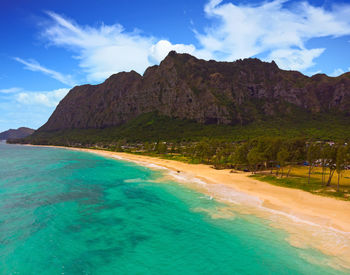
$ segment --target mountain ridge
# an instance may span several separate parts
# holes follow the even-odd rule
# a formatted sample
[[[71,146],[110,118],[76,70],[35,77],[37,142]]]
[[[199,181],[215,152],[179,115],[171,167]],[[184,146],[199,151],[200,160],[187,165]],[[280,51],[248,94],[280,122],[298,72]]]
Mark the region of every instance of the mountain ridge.
[[[21,127],[17,129],[10,129],[6,131],[0,133],[0,140],[17,139],[24,138],[34,133],[35,130],[30,128],[25,127]]]
[[[350,112],[350,72],[335,78],[320,74],[309,77],[295,71],[286,71],[279,69],[275,62],[268,63],[255,59],[247,59],[230,62],[205,61],[194,57],[188,54],[178,54],[173,51],[158,65],[151,66],[141,75],[134,71],[115,74],[111,76],[102,83],[97,85],[84,85],[74,87],[60,103],[48,121],[37,131],[41,132],[68,129],[106,128],[121,125],[140,115],[151,112],[157,112],[161,115],[179,119],[187,119],[206,124],[245,125],[258,120],[264,121],[270,117],[279,116],[286,116],[293,117],[294,113],[303,112],[312,114],[331,112],[348,116]]]

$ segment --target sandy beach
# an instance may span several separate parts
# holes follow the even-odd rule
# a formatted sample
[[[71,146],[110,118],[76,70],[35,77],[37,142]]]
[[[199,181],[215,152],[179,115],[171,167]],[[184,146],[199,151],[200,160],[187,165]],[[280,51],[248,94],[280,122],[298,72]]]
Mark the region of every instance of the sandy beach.
[[[109,157],[118,157],[128,161],[137,162],[143,162],[156,165],[170,169],[178,173],[177,171],[190,177],[196,178],[214,184],[222,184],[239,191],[259,198],[263,203],[267,207],[282,211],[297,217],[311,219],[314,223],[319,223],[324,226],[328,226],[338,230],[350,233],[350,202],[339,200],[332,198],[315,195],[301,190],[281,187],[262,182],[249,177],[250,174],[242,172],[232,173],[228,169],[222,170],[217,170],[212,168],[208,165],[200,164],[189,164],[177,161],[163,159],[152,157],[125,153],[85,149],[76,149],[79,150],[90,152]]]
[[[290,233],[288,240],[293,246],[302,248],[313,247],[336,259],[330,265],[337,267],[350,268],[350,202],[316,195],[300,190],[281,187],[262,182],[249,177],[249,173],[240,172],[232,173],[228,170],[217,170],[203,164],[189,164],[177,161],[132,154],[99,150],[74,148],[66,148],[66,149],[83,151],[97,154],[103,156],[133,162],[154,169],[168,169],[169,173],[164,173],[173,180],[186,182],[187,186],[220,200],[230,203],[233,194],[233,199],[240,204],[250,204],[254,210],[248,211],[247,214],[254,214],[261,217],[273,220],[271,226],[284,229]],[[225,209],[218,209],[224,215],[230,212]],[[211,185],[210,190],[205,184]],[[221,216],[217,212],[215,217]],[[221,187],[217,191],[216,187]]]

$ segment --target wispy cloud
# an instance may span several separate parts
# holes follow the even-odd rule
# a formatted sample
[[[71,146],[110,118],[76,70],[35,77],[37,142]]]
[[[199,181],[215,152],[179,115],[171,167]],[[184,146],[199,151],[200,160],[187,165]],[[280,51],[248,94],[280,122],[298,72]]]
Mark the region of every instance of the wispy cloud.
[[[34,92],[29,91],[21,92],[16,95],[16,101],[19,103],[27,105],[42,105],[48,107],[53,107],[57,106],[60,101],[61,100],[62,100],[69,91],[69,89],[65,88],[60,88],[62,89],[57,89],[52,91],[48,91]]]
[[[0,129],[5,130],[9,128],[16,128],[24,126],[34,128],[38,128],[45,123],[54,110],[57,105],[64,96],[68,93],[69,89],[65,88],[48,91],[31,91],[21,88],[13,87],[5,90],[9,90],[14,91],[7,94],[5,101],[0,100],[0,115],[1,113]]]
[[[102,24],[98,27],[80,26],[72,20],[64,17],[53,12],[46,12],[52,20],[43,30],[42,35],[52,45],[61,46],[77,54],[73,57],[80,59],[80,66],[87,74],[87,81],[99,81],[104,79],[112,74],[117,72],[134,70],[141,73],[149,66],[159,62],[165,57],[170,50],[176,50],[179,52],[192,52],[196,49],[193,45],[173,44],[165,40],[157,41],[153,36],[147,36],[136,30],[128,33],[121,24],[109,25]]]
[[[281,68],[286,69],[300,70],[307,73],[315,64],[316,59],[325,52],[325,48],[313,48],[307,47],[307,42],[314,38],[327,37],[338,37],[350,35],[350,5],[344,4],[340,6],[334,5],[330,10],[320,6],[315,6],[305,1],[297,2],[289,0],[268,0],[253,4],[241,3],[234,1],[211,0],[205,6],[204,10],[210,25],[202,31],[193,31],[197,41],[196,46],[191,44],[174,44],[169,41],[146,35],[140,31],[126,31],[121,24],[93,26],[82,26],[73,20],[53,12],[46,12],[51,20],[42,25],[42,37],[51,45],[65,48],[73,53],[73,57],[78,59],[80,66],[86,74],[88,81],[100,81],[112,74],[117,72],[135,70],[141,74],[148,66],[159,63],[171,50],[189,53],[201,58],[228,61],[233,61],[237,59],[258,56],[268,61],[274,60]]]
[[[335,69],[330,75],[329,73],[329,76],[336,77],[345,73],[343,69],[339,68]]]
[[[0,93],[5,94],[10,94],[17,93],[23,90],[22,88],[14,87],[10,88],[4,89],[0,89]]]
[[[151,37],[145,37],[136,31],[132,32],[126,32],[122,26],[117,24],[108,26],[103,24],[99,27],[80,26],[73,21],[65,18],[53,12],[47,12],[53,21],[44,29],[42,35],[52,44],[58,46],[62,46],[78,54],[76,57],[80,60],[80,66],[87,74],[88,80],[93,81],[101,80],[116,72],[134,70],[141,72],[149,65],[148,54],[148,50],[153,44],[155,40]]]
[[[60,82],[69,86],[74,86],[75,84],[71,76],[69,75],[65,75],[56,71],[47,68],[41,65],[36,61],[32,59],[28,60],[24,60],[18,57],[14,57],[14,60],[24,65],[25,65],[25,69],[32,70],[30,71],[40,72],[45,74],[59,81]]]
[[[204,33],[196,33],[204,52],[214,58],[219,58],[223,60],[232,60],[254,56],[261,54],[267,54],[266,59],[270,60],[274,59],[282,68],[287,69],[306,70],[314,65],[314,60],[324,52],[324,48],[307,49],[306,42],[313,38],[324,37],[338,37],[350,34],[350,5],[343,5],[342,8],[334,6],[332,10],[314,6],[305,1],[294,3],[288,0],[264,1],[260,4],[244,4],[222,3],[222,0],[211,0],[205,7],[205,14],[215,22],[212,26],[206,29]]]

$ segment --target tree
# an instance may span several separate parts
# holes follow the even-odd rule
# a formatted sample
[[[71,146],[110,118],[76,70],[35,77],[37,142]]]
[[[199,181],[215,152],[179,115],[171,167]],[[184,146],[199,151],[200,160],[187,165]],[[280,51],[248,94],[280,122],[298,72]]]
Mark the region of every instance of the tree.
[[[260,165],[264,160],[263,154],[260,152],[259,151],[257,147],[253,147],[255,148],[251,149],[247,155],[247,159],[250,167],[254,174],[255,173],[256,173],[259,163]]]
[[[336,170],[338,175],[337,186],[337,191],[339,192],[340,179],[341,175],[345,168],[346,162],[346,150],[345,146],[338,146],[336,157]]]
[[[313,166],[314,168],[315,162],[319,157],[320,153],[320,147],[318,144],[310,143],[307,150],[307,159],[309,167],[308,178],[308,185],[310,182],[311,173]]]
[[[286,160],[287,160],[289,156],[289,152],[283,147],[277,154],[277,161],[281,168],[282,172],[281,177],[283,177],[283,170],[286,164]]]
[[[170,154],[174,154],[176,151],[176,144],[177,143],[173,142],[171,148],[170,152],[172,153]]]
[[[203,139],[195,145],[194,150],[194,157],[198,158],[200,162],[203,162],[204,158],[208,164],[210,156],[209,151],[209,143],[207,139]]]
[[[157,154],[165,154],[167,151],[167,146],[166,142],[160,142],[158,141],[155,148]]]
[[[326,174],[325,172],[328,165],[328,158],[330,149],[330,145],[327,143],[325,143],[320,146],[320,157],[322,169],[322,185],[326,184],[325,183],[326,178]]]
[[[151,152],[152,150],[151,146],[149,142],[145,142],[144,145],[144,151],[147,152]]]
[[[272,175],[274,165],[276,164],[277,159],[277,155],[279,151],[282,144],[282,140],[278,138],[270,138],[268,139],[267,140],[267,145],[264,151],[264,156],[266,160],[267,166],[269,166],[271,169],[271,173]]]
[[[221,169],[223,167],[224,161],[224,153],[223,149],[218,149],[214,157],[213,158],[213,164],[214,168],[219,169]]]
[[[296,163],[301,162],[306,159],[305,158],[306,153],[305,150],[305,139],[295,138],[297,139],[293,139],[286,144],[289,155],[288,160],[289,164],[289,168],[287,174],[287,178],[290,175],[293,165],[298,164]]]
[[[336,169],[336,164],[337,150],[337,146],[333,145],[328,146],[330,147],[326,147],[327,149],[326,153],[325,151],[326,157],[326,165],[329,169],[329,176],[327,181],[326,186],[330,186],[332,178]]]
[[[235,150],[233,159],[235,166],[243,167],[248,165],[248,161],[247,156],[249,152],[249,148],[247,143],[243,143],[243,144],[238,145]]]

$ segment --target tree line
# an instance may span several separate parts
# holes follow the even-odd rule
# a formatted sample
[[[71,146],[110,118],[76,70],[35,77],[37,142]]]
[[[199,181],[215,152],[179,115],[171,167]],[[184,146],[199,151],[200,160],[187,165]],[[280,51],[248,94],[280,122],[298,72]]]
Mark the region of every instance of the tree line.
[[[314,167],[321,167],[322,171],[322,186],[330,186],[334,174],[337,173],[338,179],[337,189],[339,190],[340,179],[344,171],[350,167],[350,147],[347,143],[341,142],[336,143],[332,142],[311,142],[304,139],[260,138],[242,142],[232,142],[209,139],[205,138],[198,142],[184,142],[172,143],[160,141],[152,143],[127,144],[126,142],[120,141],[113,145],[110,149],[117,151],[137,151],[143,153],[166,155],[174,156],[177,155],[184,156],[193,163],[203,163],[211,165],[217,169],[229,168],[246,171],[250,171],[254,173],[261,171],[268,171],[279,177],[289,177],[294,165],[304,165],[308,167],[308,183],[310,179]]]

